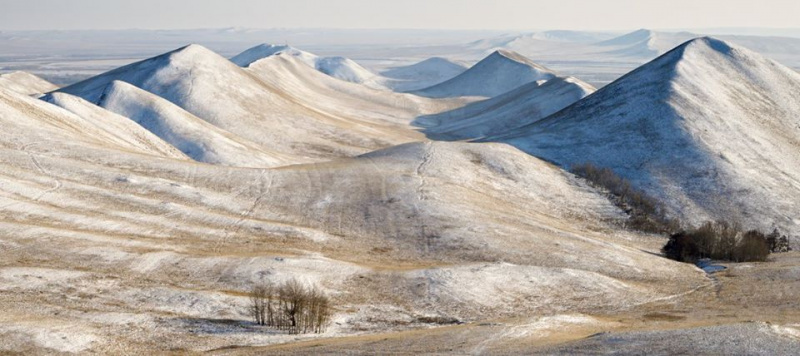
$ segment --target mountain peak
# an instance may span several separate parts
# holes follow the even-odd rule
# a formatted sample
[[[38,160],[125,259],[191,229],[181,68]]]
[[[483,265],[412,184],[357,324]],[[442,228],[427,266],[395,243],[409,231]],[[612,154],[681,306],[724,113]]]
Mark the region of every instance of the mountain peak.
[[[657,58],[650,63],[640,67],[637,71],[650,68],[678,68],[678,66],[685,66],[689,64],[708,66],[708,70],[713,71],[718,71],[722,61],[742,66],[742,70],[747,71],[753,69],[756,63],[766,63],[770,61],[762,56],[746,49],[715,38],[706,36],[694,38],[683,43],[672,50]],[[745,62],[749,62],[753,65],[745,65]]]
[[[437,97],[477,96],[492,97],[502,94],[526,84],[533,82],[552,79],[556,76],[554,72],[513,51],[500,49],[494,52],[457,77],[429,88],[416,92],[424,96]]]
[[[494,52],[487,58],[491,58],[493,56],[501,56],[514,61],[526,64],[532,64],[532,61],[526,57],[514,51],[505,49],[499,49]]]
[[[183,58],[195,58],[208,56],[210,55],[217,56],[219,55],[204,46],[197,44],[190,44],[180,48],[168,53],[170,58],[174,58],[178,57]]]
[[[703,36],[705,37],[700,37],[687,41],[684,45],[687,49],[692,48],[696,48],[701,47],[713,50],[722,54],[729,55],[733,52],[734,46],[722,40],[713,37],[707,36]]]

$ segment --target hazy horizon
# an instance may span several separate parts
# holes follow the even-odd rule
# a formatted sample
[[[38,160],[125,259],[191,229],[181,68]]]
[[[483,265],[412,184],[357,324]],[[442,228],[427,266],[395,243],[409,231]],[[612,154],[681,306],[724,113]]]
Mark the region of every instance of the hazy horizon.
[[[434,2],[420,0],[394,1],[343,0],[333,1],[314,0],[278,1],[233,0],[224,2],[177,0],[168,1],[142,0],[135,3],[120,1],[77,0],[68,2],[55,0],[25,1],[1,0],[0,30],[10,31],[33,30],[120,30],[127,29],[168,30],[240,27],[258,29],[285,28],[289,29],[320,28],[343,29],[474,30],[495,30],[508,31],[546,29],[600,31],[622,31],[639,28],[670,29],[735,28],[797,29],[796,13],[800,13],[800,2],[785,0],[765,0],[757,3],[743,0],[711,0],[700,2],[689,0],[660,1],[614,0],[601,1],[565,0],[554,2],[513,0],[475,1],[442,0]]]

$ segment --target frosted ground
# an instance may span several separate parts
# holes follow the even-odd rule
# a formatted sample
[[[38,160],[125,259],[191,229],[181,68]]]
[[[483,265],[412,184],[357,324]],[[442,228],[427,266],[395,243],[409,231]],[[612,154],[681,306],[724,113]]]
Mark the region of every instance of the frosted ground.
[[[792,354],[800,341],[800,253],[776,254],[769,263],[726,264],[727,270],[713,275],[659,255],[665,238],[623,229],[626,214],[602,192],[563,169],[586,156],[613,168],[667,203],[673,215],[685,218],[736,218],[755,228],[778,227],[797,236],[799,220],[797,155],[800,75],[788,68],[796,59],[796,39],[772,37],[701,38],[671,49],[696,35],[643,30],[625,34],[552,31],[520,34],[465,32],[378,31],[355,37],[351,31],[332,31],[326,43],[314,43],[314,33],[230,29],[163,33],[146,31],[1,33],[3,70],[26,69],[58,82],[61,89],[32,74],[17,72],[0,75],[0,124],[9,134],[0,136],[0,353],[312,353],[316,354],[427,353],[453,354],[722,352],[733,354]],[[248,288],[261,281],[281,282],[292,278],[321,287],[335,302],[334,320],[324,334],[295,336],[252,325],[246,312]],[[71,53],[75,40],[91,40],[96,44]],[[607,83],[635,66],[640,69],[611,84]],[[741,196],[732,203],[718,196]],[[677,156],[680,169],[668,169]]]

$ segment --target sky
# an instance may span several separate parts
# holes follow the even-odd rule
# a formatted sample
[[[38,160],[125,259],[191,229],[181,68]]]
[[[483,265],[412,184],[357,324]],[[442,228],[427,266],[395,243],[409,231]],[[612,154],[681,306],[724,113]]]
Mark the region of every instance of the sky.
[[[591,30],[620,30],[642,28],[665,29],[691,28],[742,27],[800,28],[800,0],[505,0],[230,0],[220,1],[196,0],[0,0],[0,30],[85,29],[170,29],[235,27],[258,28],[383,28],[428,29],[519,30],[544,29]]]

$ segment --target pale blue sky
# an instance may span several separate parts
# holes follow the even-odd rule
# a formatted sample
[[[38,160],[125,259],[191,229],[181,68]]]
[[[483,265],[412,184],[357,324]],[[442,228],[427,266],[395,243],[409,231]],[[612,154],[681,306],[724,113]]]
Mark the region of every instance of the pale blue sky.
[[[640,28],[766,27],[800,27],[800,0],[505,0],[233,0],[219,1],[185,0],[0,0],[0,30],[52,29],[117,29],[130,28],[163,29],[236,27],[265,28],[414,28],[437,29],[573,29],[620,30]]]

